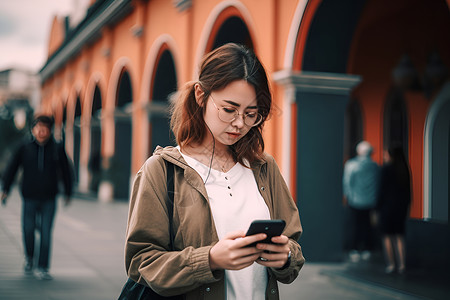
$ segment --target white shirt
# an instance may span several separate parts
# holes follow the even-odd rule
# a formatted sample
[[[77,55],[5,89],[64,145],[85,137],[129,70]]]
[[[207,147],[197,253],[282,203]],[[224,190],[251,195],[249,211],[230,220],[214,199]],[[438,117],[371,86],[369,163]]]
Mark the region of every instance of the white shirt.
[[[183,157],[189,165],[200,175],[204,182],[208,179],[205,185],[208,196],[211,209],[219,239],[222,239],[227,233],[238,230],[246,231],[253,220],[260,219],[270,219],[270,214],[267,206],[264,200],[260,194],[252,170],[237,163],[226,173],[212,169],[191,157],[182,153]],[[249,267],[237,271],[225,270],[227,286],[227,300],[232,300],[265,299],[265,291],[267,283],[267,272],[264,266],[255,263]]]

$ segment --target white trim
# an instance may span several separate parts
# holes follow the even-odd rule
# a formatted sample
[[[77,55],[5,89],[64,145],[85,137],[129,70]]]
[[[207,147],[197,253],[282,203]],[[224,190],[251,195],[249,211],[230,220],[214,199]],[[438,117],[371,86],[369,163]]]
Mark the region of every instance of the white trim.
[[[285,50],[284,65],[284,69],[292,69],[293,64],[295,55],[296,42],[298,37],[301,23],[308,1],[309,0],[300,0],[297,5],[296,11],[295,11],[294,15],[289,32]]]
[[[440,111],[445,104],[449,99],[445,96],[450,95],[450,82],[447,82],[443,87],[440,92],[436,99],[432,104],[427,115],[425,123],[424,146],[424,154],[423,161],[424,159],[423,174],[423,220],[430,220],[432,217],[431,213],[432,209],[431,205],[432,203],[432,192],[431,188],[432,172],[432,165],[431,161],[432,157],[432,135],[437,116]]]
[[[149,99],[148,100],[148,95],[150,95],[150,83],[155,78],[151,78],[157,63],[157,57],[163,45],[166,44],[168,45],[168,50],[171,54],[174,61],[174,66],[177,77],[177,86],[181,82],[179,74],[183,73],[177,71],[179,66],[182,66],[178,62],[179,55],[178,52],[179,47],[177,46],[176,42],[172,36],[168,34],[162,34],[154,41],[150,49],[146,58],[145,63],[142,79],[141,92],[140,98],[138,102],[140,106],[146,106]]]
[[[298,90],[305,92],[332,94],[341,95],[348,95],[352,90],[362,79],[360,75],[352,75],[340,73],[315,72],[309,71],[295,72],[289,69],[283,70],[274,73],[272,77],[278,83],[287,86],[293,85]]]
[[[295,101],[295,95],[296,91],[295,87],[291,86],[284,86],[283,110],[284,114],[283,113],[282,134],[282,170],[282,174],[290,190],[292,190],[291,183],[291,173],[290,171],[292,167],[291,156],[292,143],[291,139],[292,129],[292,117],[291,119],[292,111],[291,106]]]

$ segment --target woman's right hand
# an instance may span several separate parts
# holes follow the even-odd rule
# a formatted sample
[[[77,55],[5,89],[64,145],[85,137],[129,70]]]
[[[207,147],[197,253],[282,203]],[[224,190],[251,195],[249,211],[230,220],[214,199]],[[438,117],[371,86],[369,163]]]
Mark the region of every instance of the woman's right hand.
[[[209,256],[211,270],[223,269],[232,270],[239,270],[247,267],[253,264],[259,257],[262,250],[260,250],[255,247],[246,247],[249,245],[258,241],[264,240],[267,236],[264,234],[258,234],[250,236],[245,236],[245,231],[237,231],[226,234],[227,235],[211,248]]]

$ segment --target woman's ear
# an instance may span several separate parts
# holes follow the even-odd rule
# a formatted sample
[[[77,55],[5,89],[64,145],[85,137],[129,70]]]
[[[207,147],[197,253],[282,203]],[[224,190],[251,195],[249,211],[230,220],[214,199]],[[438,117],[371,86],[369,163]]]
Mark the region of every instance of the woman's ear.
[[[194,86],[195,98],[197,103],[201,108],[203,105],[203,98],[205,93],[198,82]]]

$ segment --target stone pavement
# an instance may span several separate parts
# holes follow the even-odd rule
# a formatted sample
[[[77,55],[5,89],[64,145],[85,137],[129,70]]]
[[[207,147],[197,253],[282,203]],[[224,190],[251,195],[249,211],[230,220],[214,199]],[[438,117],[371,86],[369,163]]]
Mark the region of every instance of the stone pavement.
[[[94,200],[75,198],[69,207],[59,206],[55,222],[51,271],[54,281],[41,281],[32,276],[24,276],[23,271],[23,257],[20,216],[21,202],[18,192],[14,190],[8,201],[7,207],[0,207],[0,300],[23,300],[27,299],[46,300],[69,300],[73,299],[106,300],[116,299],[126,278],[124,267],[123,250],[128,206],[125,202],[101,203]],[[382,273],[381,266],[368,263],[358,264],[343,263],[329,264],[306,263],[296,281],[289,285],[280,285],[281,299],[291,300],[300,299],[316,300],[331,299],[366,299],[370,300],[393,299],[450,299],[450,288],[439,280],[427,280],[430,275],[419,271],[401,276],[387,276]]]

